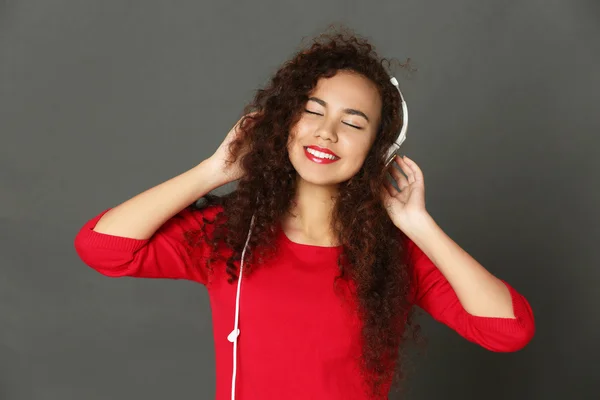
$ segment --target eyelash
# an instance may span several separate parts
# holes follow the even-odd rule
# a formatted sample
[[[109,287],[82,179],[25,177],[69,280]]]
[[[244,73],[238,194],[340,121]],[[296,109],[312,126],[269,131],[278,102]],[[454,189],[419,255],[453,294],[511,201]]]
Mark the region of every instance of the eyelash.
[[[347,124],[346,125],[356,129],[361,130],[364,128],[356,126],[349,124],[345,123],[343,124]],[[323,116],[322,115],[322,114],[315,113],[305,109],[305,113],[306,112],[310,114]]]

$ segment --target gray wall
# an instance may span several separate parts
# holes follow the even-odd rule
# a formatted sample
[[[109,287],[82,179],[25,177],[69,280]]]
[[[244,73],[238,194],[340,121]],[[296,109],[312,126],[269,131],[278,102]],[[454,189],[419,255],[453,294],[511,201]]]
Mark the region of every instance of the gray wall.
[[[512,354],[494,354],[469,343],[446,327],[423,315],[422,324],[430,342],[410,381],[409,399],[529,399],[596,398],[598,385],[591,369],[600,356],[598,304],[600,171],[598,158],[600,82],[600,3],[593,1],[522,0],[518,1],[463,0],[457,1],[318,2],[262,1],[240,6],[234,1],[98,1],[0,0],[0,399],[118,399],[213,398],[214,394],[213,350],[210,309],[205,289],[192,282],[103,278],[81,262],[73,248],[74,235],[88,218],[188,169],[212,154],[259,86],[297,49],[303,36],[312,36],[331,22],[342,22],[373,39],[382,55],[403,60],[410,56],[418,72],[400,79],[411,115],[405,152],[420,164],[426,177],[427,207],[440,226],[486,267],[527,296],[535,312],[538,333],[526,349]]]

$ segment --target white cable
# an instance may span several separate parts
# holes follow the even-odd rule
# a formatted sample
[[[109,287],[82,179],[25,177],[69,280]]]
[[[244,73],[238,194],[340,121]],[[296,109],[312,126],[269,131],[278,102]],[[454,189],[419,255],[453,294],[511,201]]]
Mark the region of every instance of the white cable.
[[[252,228],[254,224],[254,214],[251,220],[251,226],[249,230],[245,245],[242,252],[240,267],[240,271],[238,279],[237,291],[236,298],[236,304],[235,317],[234,328],[232,332],[228,335],[228,340],[234,344],[233,349],[233,368],[231,390],[231,399],[235,400],[235,389],[237,366],[237,340],[240,334],[240,329],[238,328],[239,320],[239,308],[240,294],[241,284],[243,272],[243,263],[246,249],[249,241]]]

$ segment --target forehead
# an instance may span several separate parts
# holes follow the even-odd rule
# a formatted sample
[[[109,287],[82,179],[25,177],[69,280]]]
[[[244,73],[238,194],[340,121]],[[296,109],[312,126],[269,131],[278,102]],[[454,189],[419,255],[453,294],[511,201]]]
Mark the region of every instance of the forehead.
[[[353,108],[361,110],[378,119],[381,108],[381,98],[378,90],[375,84],[369,79],[357,73],[350,71],[338,71],[333,77],[327,78],[320,78],[316,86],[310,94],[320,98],[327,102],[329,107],[340,108]]]

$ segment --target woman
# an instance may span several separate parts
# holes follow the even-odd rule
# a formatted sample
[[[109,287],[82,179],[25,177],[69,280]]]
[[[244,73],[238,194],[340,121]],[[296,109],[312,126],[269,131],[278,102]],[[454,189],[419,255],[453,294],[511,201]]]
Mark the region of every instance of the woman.
[[[384,399],[401,374],[400,346],[419,331],[411,317],[415,304],[471,341],[493,351],[515,351],[525,346],[534,334],[533,314],[527,300],[508,284],[494,276],[442,232],[425,209],[424,178],[419,166],[407,157],[395,156],[392,165],[386,165],[386,155],[406,117],[401,110],[401,97],[372,46],[365,40],[342,32],[318,36],[309,48],[297,53],[278,70],[266,88],[261,89],[215,153],[195,167],[89,219],[75,238],[76,251],[85,263],[106,276],[187,279],[206,285],[211,300],[217,372],[216,399]],[[212,189],[239,180],[237,190],[220,197],[209,195]],[[398,185],[398,191],[387,180],[388,172]]]

